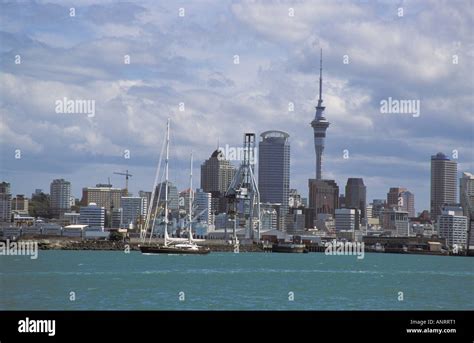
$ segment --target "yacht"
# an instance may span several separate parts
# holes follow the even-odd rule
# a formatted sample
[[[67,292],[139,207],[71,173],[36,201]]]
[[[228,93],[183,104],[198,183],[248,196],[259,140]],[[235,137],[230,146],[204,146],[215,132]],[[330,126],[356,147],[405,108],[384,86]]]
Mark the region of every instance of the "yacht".
[[[169,211],[168,210],[168,171],[169,149],[170,118],[168,120],[167,124],[166,141],[165,177],[165,197],[164,220],[164,243],[161,245],[157,244],[155,245],[151,244],[151,238],[154,226],[152,225],[149,244],[140,245],[140,251],[144,254],[197,254],[202,255],[211,253],[209,248],[197,245],[192,234],[192,204],[193,200],[192,183],[192,169],[193,159],[191,153],[190,174],[190,185],[189,208],[188,238],[170,238],[168,234]],[[151,202],[152,205],[153,200]]]

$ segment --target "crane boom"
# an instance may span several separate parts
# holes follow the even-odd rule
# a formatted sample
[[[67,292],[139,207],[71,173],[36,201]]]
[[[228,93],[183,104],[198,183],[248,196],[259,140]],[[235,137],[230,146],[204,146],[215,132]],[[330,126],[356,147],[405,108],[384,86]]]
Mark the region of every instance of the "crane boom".
[[[121,172],[113,172],[113,174],[121,175],[125,176],[126,183],[125,184],[125,189],[128,196],[128,183],[129,177],[130,177],[134,176],[128,172],[128,170],[127,169],[125,173]]]

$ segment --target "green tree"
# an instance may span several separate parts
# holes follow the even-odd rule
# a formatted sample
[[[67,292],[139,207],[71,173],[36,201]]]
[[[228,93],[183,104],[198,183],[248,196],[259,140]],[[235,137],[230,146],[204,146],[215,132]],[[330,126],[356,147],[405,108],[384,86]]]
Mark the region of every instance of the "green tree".
[[[117,231],[111,231],[109,236],[109,240],[112,241],[123,241],[124,237],[125,236],[121,233]]]
[[[51,218],[52,218],[52,214],[50,204],[50,196],[44,193],[34,194],[29,204],[29,215],[34,217]]]

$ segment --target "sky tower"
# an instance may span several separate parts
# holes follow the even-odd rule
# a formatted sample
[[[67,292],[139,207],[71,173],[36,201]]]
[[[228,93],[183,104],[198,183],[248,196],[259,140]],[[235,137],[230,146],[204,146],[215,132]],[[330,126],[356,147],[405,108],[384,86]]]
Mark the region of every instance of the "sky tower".
[[[322,96],[322,50],[321,48],[320,57],[320,66],[319,89],[319,96],[318,103],[316,107],[316,111],[314,120],[311,123],[314,133],[314,142],[316,154],[316,179],[321,181],[322,177],[321,169],[322,165],[322,156],[324,149],[324,143],[326,135],[326,131],[330,124],[323,115],[325,108],[322,104],[323,103]]]

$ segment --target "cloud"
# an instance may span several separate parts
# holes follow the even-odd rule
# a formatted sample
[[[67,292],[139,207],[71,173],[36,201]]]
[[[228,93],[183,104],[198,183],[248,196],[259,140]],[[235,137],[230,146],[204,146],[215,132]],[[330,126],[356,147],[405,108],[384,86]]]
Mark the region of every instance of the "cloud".
[[[312,130],[309,124],[313,118],[318,89],[319,50],[324,49],[323,95],[326,116],[331,124],[328,130],[324,160],[324,174],[344,185],[348,176],[364,176],[370,197],[384,197],[389,187],[403,184],[417,192],[417,208],[422,209],[429,206],[429,158],[435,152],[459,150],[459,168],[472,171],[474,164],[473,148],[474,120],[472,115],[474,83],[472,77],[473,63],[472,12],[464,9],[465,3],[414,1],[403,3],[404,17],[397,17],[398,4],[390,2],[358,2],[304,1],[296,2],[240,1],[169,2],[141,1],[134,4],[86,0],[66,2],[2,3],[0,14],[0,72],[1,153],[6,161],[0,171],[21,192],[28,194],[35,188],[35,171],[71,179],[75,191],[91,183],[92,170],[100,171],[103,182],[109,170],[126,168],[143,177],[134,179],[133,188],[150,189],[167,119],[172,118],[172,151],[173,176],[180,187],[185,188],[187,160],[192,149],[197,160],[208,158],[219,141],[221,145],[241,146],[244,132],[258,133],[271,129],[285,130],[290,134],[292,156],[291,185],[306,195],[307,179],[314,175],[314,151]],[[384,115],[380,113],[380,100],[388,97],[421,100],[420,118],[404,115]],[[63,98],[96,100],[96,116],[60,115],[54,112],[54,101]],[[29,153],[20,163],[11,164],[10,156],[17,145]],[[349,149],[351,157],[348,162],[341,159],[343,149]],[[69,7],[76,7],[76,18],[69,17]],[[131,160],[123,159],[123,150],[131,151]],[[15,55],[21,55],[22,64],[15,64]],[[178,16],[180,6],[185,9],[185,17]],[[130,56],[130,65],[124,62],[125,55]],[[454,54],[458,57],[459,64],[453,64]],[[239,64],[234,63],[234,55],[239,56]],[[144,176],[151,170],[150,180]],[[343,63],[346,54],[350,63]]]

